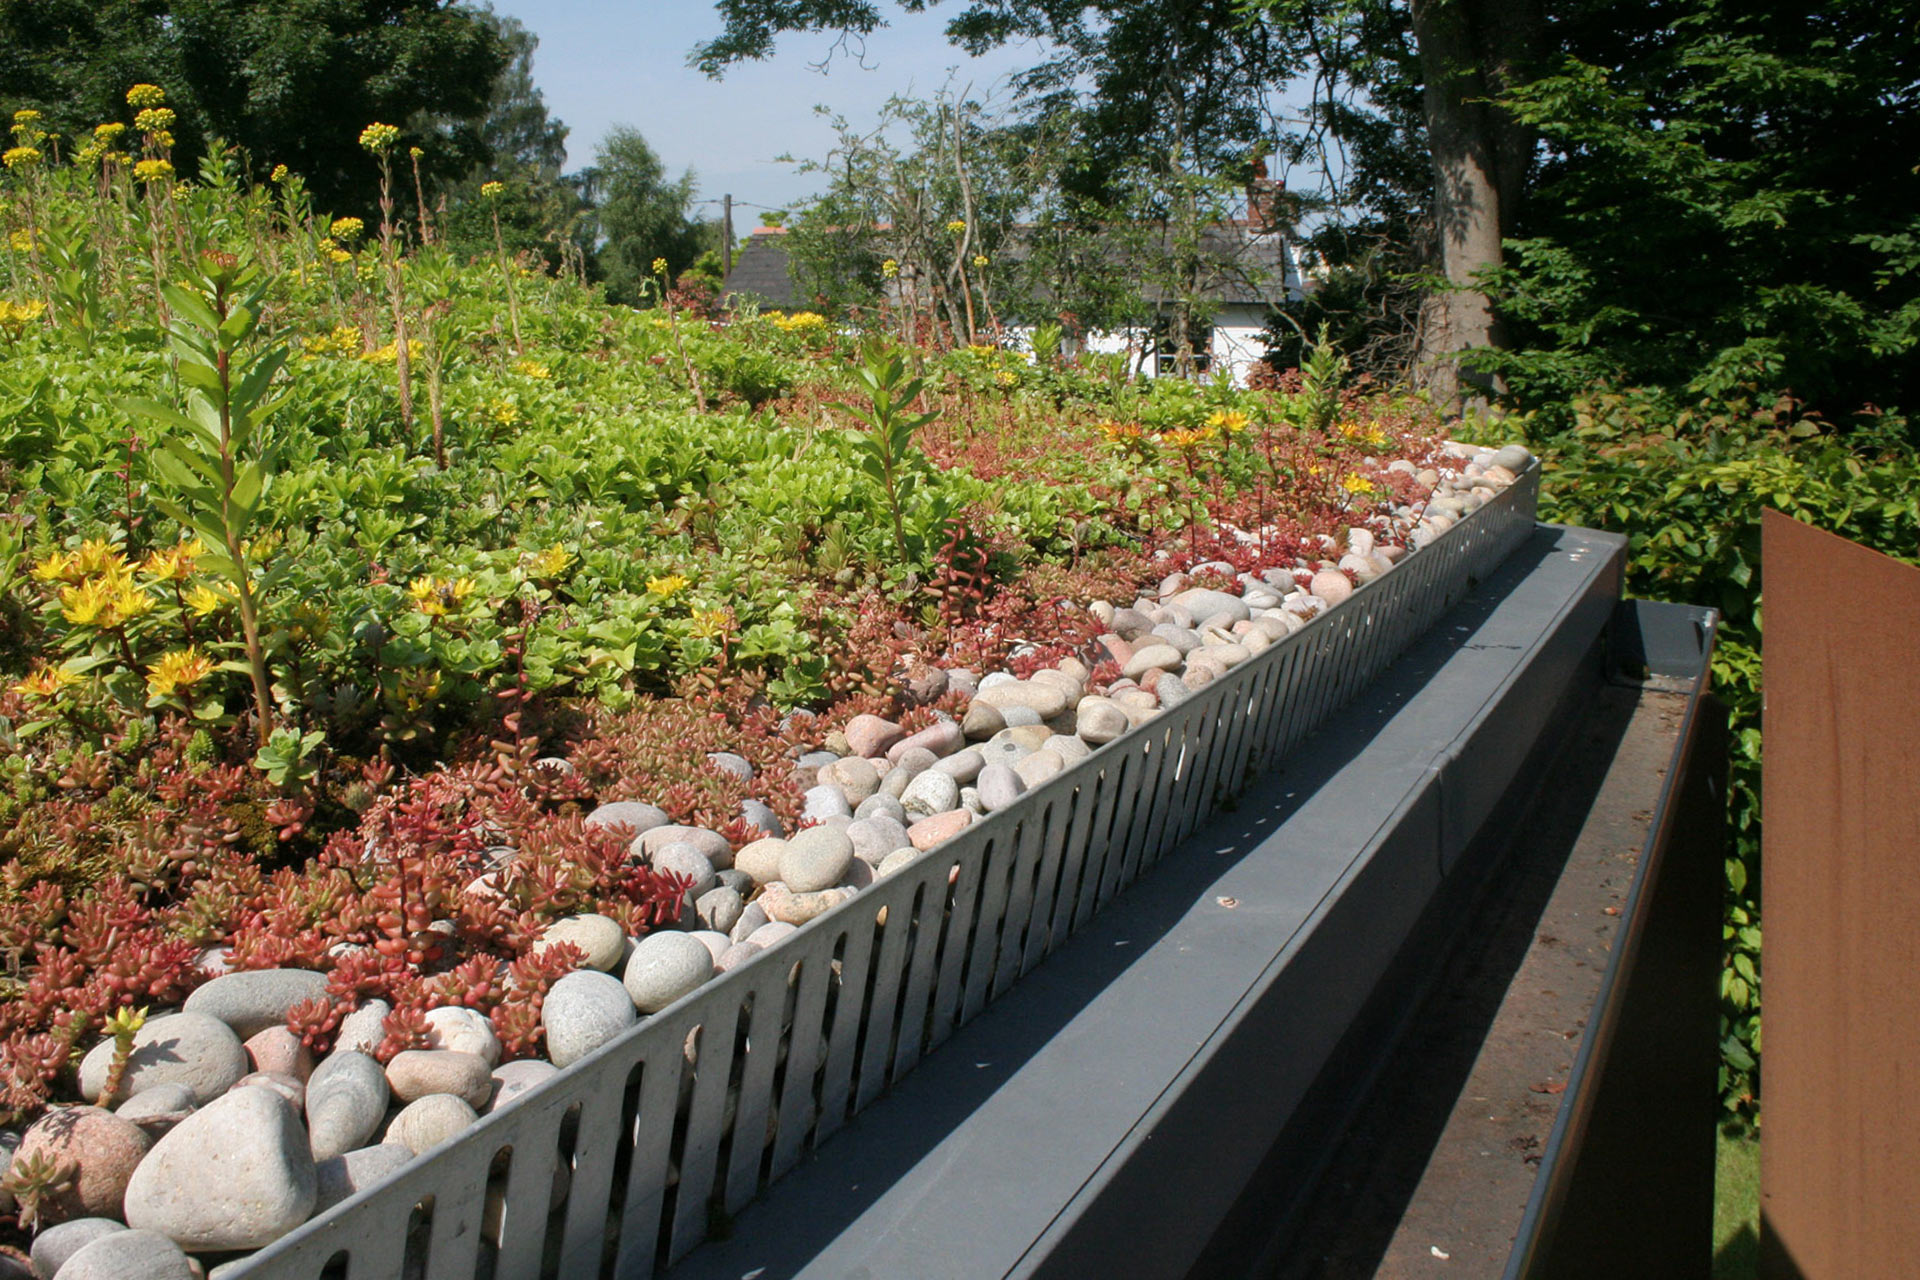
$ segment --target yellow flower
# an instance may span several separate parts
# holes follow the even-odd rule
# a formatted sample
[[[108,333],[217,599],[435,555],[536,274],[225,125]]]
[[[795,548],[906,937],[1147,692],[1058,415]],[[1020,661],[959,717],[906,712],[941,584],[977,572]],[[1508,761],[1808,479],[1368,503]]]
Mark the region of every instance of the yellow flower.
[[[445,617],[458,610],[473,593],[476,584],[469,578],[450,579],[426,576],[413,580],[408,589],[417,609],[428,617]]]
[[[951,234],[957,235],[965,233],[967,223],[963,220],[956,219],[949,221],[946,225],[947,231]]]
[[[116,588],[111,581],[101,578],[93,578],[77,585],[62,586],[59,595],[63,616],[71,625],[87,627],[108,627],[114,625],[113,605]]]
[[[30,576],[39,582],[66,581],[78,580],[82,575],[77,571],[77,557],[69,553],[55,550],[31,567]]]
[[[334,219],[329,227],[331,238],[337,241],[350,242],[358,239],[364,232],[366,226],[360,218],[348,216]]]
[[[504,184],[498,181],[484,182],[480,190],[482,197],[489,200],[496,200],[504,194]]]
[[[128,104],[137,110],[161,107],[165,102],[165,93],[160,87],[151,84],[142,83],[134,85],[127,93],[126,100]]]
[[[169,161],[162,159],[146,159],[138,162],[134,168],[134,176],[139,181],[151,183],[169,180],[174,176],[174,169]]]
[[[537,380],[546,380],[551,376],[549,367],[544,363],[533,360],[520,360],[513,367],[515,371],[526,377]]]
[[[105,575],[119,581],[125,581],[129,574],[123,550],[102,537],[85,541],[75,556],[75,566],[80,576]]]
[[[1144,436],[1143,429],[1137,424],[1129,423],[1123,424],[1105,420],[1099,426],[1100,433],[1110,442],[1124,444],[1140,441]]]
[[[34,231],[29,228],[13,230],[9,236],[9,245],[13,252],[31,252],[35,246]]]
[[[10,326],[23,326],[39,318],[45,311],[45,303],[38,299],[31,299],[24,302],[16,303],[0,301],[0,322]]]
[[[424,149],[418,146],[411,146],[409,149],[409,155],[412,160],[417,161],[424,157],[425,154]]]
[[[308,338],[302,344],[309,355],[342,354],[358,353],[363,346],[361,331],[357,326],[341,325],[333,328],[329,333]]]
[[[668,264],[664,257],[657,257],[651,262],[652,270],[655,275],[664,276],[668,268]]]
[[[1175,429],[1163,433],[1161,439],[1177,451],[1185,453],[1195,450],[1213,438],[1215,433],[1209,429]]]
[[[190,646],[186,649],[167,652],[148,668],[147,684],[151,694],[158,697],[169,697],[190,688],[214,672],[216,665],[212,658],[200,652],[197,647]]]
[[[716,609],[693,612],[691,634],[696,638],[711,639],[725,635],[730,631],[733,620],[731,611],[726,609]]]
[[[648,592],[663,599],[670,599],[690,586],[690,581],[682,575],[675,573],[662,577],[649,579],[647,585]]]
[[[328,259],[336,264],[350,261],[352,257],[351,252],[335,247],[327,251]]]
[[[365,127],[359,135],[359,143],[363,148],[376,155],[385,155],[398,141],[401,132],[397,127],[376,122]]]
[[[162,107],[142,110],[137,113],[134,126],[143,133],[154,134],[164,133],[172,128],[176,121],[176,115],[171,109]]]
[[[39,162],[41,155],[39,150],[30,146],[16,146],[6,150],[0,157],[0,163],[10,170],[22,167],[29,167]]]
[[[34,124],[43,118],[40,111],[29,108],[23,108],[13,113],[13,120],[16,126]]]
[[[501,426],[510,426],[520,421],[521,413],[518,404],[509,398],[496,397],[490,400],[487,407],[488,415],[495,424]]]
[[[199,557],[205,554],[205,544],[197,537],[192,537],[169,548],[151,552],[142,565],[143,570],[150,576],[162,581],[181,582],[190,576]]]
[[[530,562],[530,569],[536,577],[550,579],[557,578],[573,563],[574,557],[565,548],[557,543],[533,555]]]
[[[127,125],[119,122],[108,122],[96,126],[93,131],[95,140],[109,147],[118,140],[125,133]]]
[[[14,692],[27,696],[43,699],[52,699],[66,689],[80,682],[81,677],[65,668],[44,664],[29,676],[11,686]]]
[[[972,265],[976,268],[985,268],[988,264],[988,256],[983,253],[974,255],[972,259]]]
[[[129,585],[122,585],[115,593],[112,603],[116,623],[123,623],[145,615],[155,607],[156,603],[153,597],[144,591]]]
[[[1002,387],[1009,388],[1016,386],[1019,380],[1017,374],[1010,370],[1001,370],[995,374],[996,384]]]
[[[898,262],[892,258],[887,258],[881,265],[881,271],[884,278],[891,279],[897,277],[899,270]]]
[[[1384,446],[1389,439],[1377,420],[1370,422],[1364,427],[1356,423],[1344,423],[1340,425],[1340,432],[1355,441],[1374,446]]]
[[[183,599],[186,607],[197,616],[206,617],[229,602],[230,597],[206,583],[202,582],[196,584],[185,592]]]
[[[269,176],[269,180],[274,183],[282,183],[286,181],[290,172],[286,164],[276,164]]]
[[[1250,419],[1246,413],[1236,410],[1217,410],[1208,417],[1208,425],[1225,433],[1230,436],[1243,432],[1249,427]]]
[[[804,311],[786,315],[778,315],[771,318],[775,326],[786,332],[805,332],[823,328],[827,323],[825,318],[817,313]]]
[[[1375,492],[1375,486],[1372,480],[1358,473],[1351,473],[1342,480],[1341,485],[1343,490],[1349,494],[1358,496],[1371,494]]]
[[[174,146],[175,139],[171,132],[163,130],[151,135],[153,142],[161,148],[170,148]]]
[[[390,342],[381,347],[364,353],[359,358],[364,362],[372,364],[396,364],[398,355],[395,343]],[[408,355],[410,360],[418,358],[421,350],[420,343],[410,339],[407,346]]]

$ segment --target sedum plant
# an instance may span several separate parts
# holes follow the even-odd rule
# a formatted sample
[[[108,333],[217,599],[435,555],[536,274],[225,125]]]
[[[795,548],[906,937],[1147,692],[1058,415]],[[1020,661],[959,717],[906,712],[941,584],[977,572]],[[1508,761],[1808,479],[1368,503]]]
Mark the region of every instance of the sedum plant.
[[[852,371],[868,402],[865,406],[842,403],[835,406],[864,419],[870,430],[851,434],[857,466],[879,485],[893,528],[897,550],[903,563],[913,560],[903,513],[916,481],[912,466],[915,433],[938,416],[933,413],[915,414],[909,409],[925,388],[923,379],[908,378],[905,360],[900,352],[875,349]]]
[[[136,398],[124,402],[129,412],[158,424],[165,432],[151,460],[167,494],[156,499],[159,508],[198,534],[206,548],[202,562],[233,590],[242,626],[245,662],[254,693],[257,744],[266,746],[276,726],[266,652],[261,634],[259,589],[249,557],[249,536],[259,517],[275,471],[276,449],[263,439],[262,424],[280,403],[271,385],[288,357],[283,345],[248,354],[268,285],[258,268],[225,253],[206,253],[186,282],[163,290],[172,319],[168,331],[186,411],[156,400]]]

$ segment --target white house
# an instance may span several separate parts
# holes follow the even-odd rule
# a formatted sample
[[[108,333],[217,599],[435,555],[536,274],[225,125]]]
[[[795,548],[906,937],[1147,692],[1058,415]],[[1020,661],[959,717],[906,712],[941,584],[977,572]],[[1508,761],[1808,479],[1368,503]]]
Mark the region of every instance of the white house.
[[[1272,200],[1249,200],[1249,219],[1211,224],[1201,234],[1199,289],[1193,300],[1200,315],[1192,335],[1191,374],[1212,377],[1225,370],[1237,385],[1244,385],[1254,363],[1266,355],[1264,336],[1274,310],[1286,301],[1300,299],[1313,288],[1317,265],[1311,252],[1302,250],[1270,215]],[[1179,360],[1168,331],[1177,299],[1152,281],[1153,272],[1143,272],[1139,288],[1142,298],[1160,314],[1155,322],[1117,331],[1093,331],[1080,336],[1079,347],[1090,352],[1124,353],[1135,370],[1147,376],[1173,375]],[[730,272],[728,296],[752,300],[764,307],[783,310],[805,309],[809,301],[798,296],[790,270],[783,228],[758,228],[743,247]],[[1029,351],[1033,324],[1024,318],[1005,324],[1004,345]]]

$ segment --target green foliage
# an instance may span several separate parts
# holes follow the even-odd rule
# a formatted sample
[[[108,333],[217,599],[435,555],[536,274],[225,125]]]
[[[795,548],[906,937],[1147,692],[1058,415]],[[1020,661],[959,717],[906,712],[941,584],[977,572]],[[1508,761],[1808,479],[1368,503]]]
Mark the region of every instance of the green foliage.
[[[293,793],[300,791],[317,777],[320,771],[319,757],[325,741],[325,733],[316,730],[305,733],[285,728],[275,730],[255,755],[253,762],[273,784],[286,792]]]
[[[497,33],[476,11],[435,0],[346,0],[317,7],[308,0],[162,0],[134,5],[49,0],[0,7],[0,102],[45,110],[49,125],[71,138],[85,138],[98,123],[131,119],[124,95],[136,81],[163,84],[179,114],[175,163],[185,173],[217,136],[243,148],[262,172],[280,162],[301,173],[322,206],[368,209],[376,192],[354,140],[372,120],[406,121],[428,153],[424,163],[432,176],[458,177],[485,157],[478,122],[486,113],[488,92],[507,57]]]
[[[135,398],[125,401],[127,411],[159,425],[166,433],[153,458],[156,474],[172,492],[155,505],[206,542],[205,562],[234,590],[242,621],[246,664],[254,686],[257,736],[264,745],[275,726],[266,653],[259,628],[259,590],[247,551],[276,469],[278,452],[260,430],[280,402],[273,383],[289,354],[283,345],[248,355],[268,285],[258,268],[221,253],[208,253],[185,284],[167,286],[162,293],[175,318],[168,335],[186,405],[184,414],[164,402]]]
[[[1726,866],[1725,957],[1722,979],[1723,1101],[1730,1110],[1750,1112],[1757,1096],[1761,1035],[1760,766],[1761,512],[1769,507],[1893,555],[1913,559],[1920,540],[1920,457],[1905,441],[1905,422],[1891,417],[1868,418],[1848,434],[1796,413],[1791,403],[1756,402],[1748,396],[1713,397],[1682,405],[1656,392],[1605,392],[1575,400],[1569,417],[1527,419],[1532,443],[1545,460],[1542,517],[1628,535],[1628,590],[1638,596],[1708,605],[1723,613],[1712,679],[1717,695],[1729,706],[1732,753],[1729,804],[1732,844]]]
[[[926,388],[923,379],[909,378],[904,354],[875,347],[852,372],[868,403],[860,406],[841,404],[835,406],[865,420],[869,430],[848,433],[857,466],[878,486],[892,523],[897,554],[905,564],[924,564],[929,554],[944,538],[951,505],[937,500],[927,508],[909,536],[907,512],[921,480],[926,460],[914,445],[914,434],[939,416],[934,413],[913,414],[911,407]]]
[[[587,197],[594,206],[594,222],[602,242],[598,261],[611,300],[637,306],[643,299],[643,285],[655,276],[654,261],[663,260],[670,280],[692,264],[706,245],[709,229],[689,216],[695,186],[691,171],[671,180],[657,154],[637,130],[621,126],[610,130],[598,149],[594,165],[582,176]]]
[[[1349,368],[1349,362],[1330,338],[1328,324],[1322,323],[1314,342],[1300,366],[1301,380],[1300,404],[1305,424],[1315,431],[1324,432],[1330,428],[1340,407],[1340,393]]]
[[[1920,30],[1871,6],[1690,0],[1661,10],[1596,9],[1566,25],[1567,45],[1549,73],[1509,95],[1516,113],[1539,130],[1548,148],[1498,292],[1516,349],[1485,358],[1529,405],[1562,400],[1598,382],[1688,388],[1693,395],[1725,396],[1748,384],[1786,390],[1832,417],[1849,414],[1864,404],[1911,405],[1920,393],[1913,351],[1920,334],[1920,278],[1911,274],[1915,210],[1920,207],[1920,115],[1888,104],[1911,97]]]

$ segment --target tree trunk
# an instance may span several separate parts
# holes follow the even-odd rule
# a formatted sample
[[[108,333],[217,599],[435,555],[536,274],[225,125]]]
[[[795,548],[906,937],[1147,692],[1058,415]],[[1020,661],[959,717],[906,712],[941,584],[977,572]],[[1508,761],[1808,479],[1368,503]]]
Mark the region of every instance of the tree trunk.
[[[1447,287],[1431,294],[1423,304],[1415,376],[1443,406],[1456,407],[1465,396],[1495,389],[1488,378],[1461,369],[1457,356],[1470,348],[1501,345],[1498,320],[1485,293],[1476,284],[1477,273],[1502,263],[1502,239],[1511,231],[1528,179],[1535,139],[1533,133],[1490,100],[1520,82],[1544,29],[1539,0],[1412,0],[1411,17],[1421,65],[1428,136],[1434,174],[1433,210],[1440,260]]]

